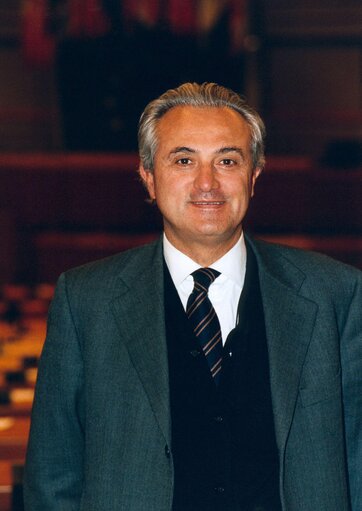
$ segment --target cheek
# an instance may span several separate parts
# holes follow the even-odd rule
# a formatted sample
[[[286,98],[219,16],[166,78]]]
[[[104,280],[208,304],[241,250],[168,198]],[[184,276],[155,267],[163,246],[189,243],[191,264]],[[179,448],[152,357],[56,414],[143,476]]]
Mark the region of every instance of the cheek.
[[[244,202],[246,197],[250,196],[252,186],[251,181],[244,180],[238,179],[234,179],[232,180],[228,180],[224,182],[222,188],[224,193],[236,201]]]
[[[155,181],[155,191],[158,197],[162,197],[165,201],[166,200],[170,202],[175,202],[180,199],[184,198],[187,194],[188,189],[186,184],[180,179],[160,179]]]

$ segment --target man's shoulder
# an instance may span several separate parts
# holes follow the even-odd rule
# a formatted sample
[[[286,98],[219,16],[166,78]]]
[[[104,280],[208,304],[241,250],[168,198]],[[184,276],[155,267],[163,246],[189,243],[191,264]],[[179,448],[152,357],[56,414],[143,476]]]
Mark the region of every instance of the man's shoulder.
[[[60,276],[65,280],[68,286],[86,288],[90,289],[94,287],[100,289],[103,287],[111,287],[115,281],[123,276],[132,275],[138,273],[141,275],[157,261],[159,264],[162,254],[162,244],[159,239],[149,244],[127,250],[102,259],[96,260],[68,270]]]
[[[292,266],[307,276],[324,276],[330,279],[341,278],[362,280],[362,271],[355,267],[336,260],[331,257],[321,253],[317,252],[285,245],[267,242],[259,239],[255,239],[251,238],[251,243],[258,256],[260,261],[268,268],[288,269]]]

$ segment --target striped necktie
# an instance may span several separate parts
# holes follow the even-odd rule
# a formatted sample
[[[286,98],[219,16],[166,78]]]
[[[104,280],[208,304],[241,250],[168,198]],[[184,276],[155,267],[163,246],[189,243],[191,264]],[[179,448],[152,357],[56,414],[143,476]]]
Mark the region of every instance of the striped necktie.
[[[211,374],[216,384],[218,384],[221,375],[222,351],[222,340],[220,324],[214,308],[208,297],[208,290],[210,285],[221,273],[211,268],[201,268],[192,273],[194,280],[194,288],[188,299],[186,313],[191,323],[192,327],[210,367]]]

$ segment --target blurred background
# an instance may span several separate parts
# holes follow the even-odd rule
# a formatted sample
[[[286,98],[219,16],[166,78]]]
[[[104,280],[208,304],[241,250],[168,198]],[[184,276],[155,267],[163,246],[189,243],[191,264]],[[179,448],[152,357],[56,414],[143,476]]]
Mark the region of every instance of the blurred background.
[[[362,269],[362,3],[358,0],[160,0],[0,0],[0,448],[0,511],[21,511],[21,478],[37,364],[45,333],[45,319],[58,275],[68,268],[157,238],[162,225],[156,209],[145,202],[145,193],[137,178],[136,134],[138,119],[146,103],[167,89],[186,81],[216,81],[245,95],[264,117],[267,127],[267,167],[258,184],[247,220],[248,230],[265,239],[317,250]]]

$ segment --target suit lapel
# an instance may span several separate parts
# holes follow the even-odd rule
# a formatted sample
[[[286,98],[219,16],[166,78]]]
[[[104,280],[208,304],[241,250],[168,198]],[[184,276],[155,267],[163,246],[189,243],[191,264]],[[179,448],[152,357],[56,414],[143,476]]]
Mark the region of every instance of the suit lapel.
[[[305,278],[305,274],[279,254],[277,249],[270,250],[267,246],[251,243],[257,257],[264,313],[270,364],[270,374],[273,409],[277,441],[282,461],[284,457],[285,446],[292,420],[298,394],[301,374],[308,347],[311,339],[317,312],[317,304],[302,296],[299,292]]]
[[[120,332],[121,340],[126,346],[133,364],[143,385],[156,418],[167,442],[170,443],[169,395],[167,351],[164,316],[163,283],[163,268],[162,243],[159,242],[152,257],[128,265],[121,274],[120,295],[110,303]]]

